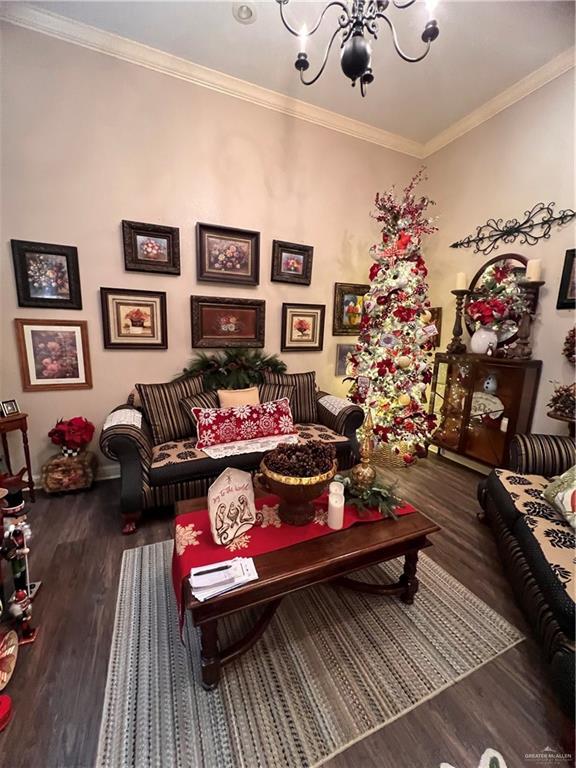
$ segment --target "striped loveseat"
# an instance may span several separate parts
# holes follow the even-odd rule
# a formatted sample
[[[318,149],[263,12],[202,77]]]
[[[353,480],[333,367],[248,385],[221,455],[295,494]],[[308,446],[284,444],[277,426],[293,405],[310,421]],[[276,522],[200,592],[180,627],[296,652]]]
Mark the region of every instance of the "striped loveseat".
[[[495,535],[505,569],[520,603],[542,645],[544,657],[550,672],[554,689],[564,709],[570,714],[574,713],[575,655],[575,591],[576,583],[574,571],[575,533],[567,521],[544,498],[543,493],[551,477],[562,474],[576,463],[576,448],[572,438],[546,435],[516,435],[511,442],[507,469],[495,469],[479,484],[478,498]]]
[[[123,533],[130,533],[135,530],[143,510],[171,505],[180,500],[205,495],[208,487],[225,468],[234,467],[249,471],[257,470],[263,453],[248,453],[216,459],[195,447],[196,437],[191,421],[182,411],[181,402],[193,397],[205,407],[212,407],[211,400],[216,394],[204,391],[201,376],[156,385],[137,385],[126,402],[114,408],[105,421],[100,436],[100,447],[105,456],[120,463],[121,481],[120,509]],[[287,387],[299,442],[320,440],[334,445],[339,467],[345,470],[358,460],[357,430],[362,424],[364,416],[362,409],[346,400],[316,389],[314,372],[303,374],[270,374],[261,389],[261,402],[284,396],[282,387]]]

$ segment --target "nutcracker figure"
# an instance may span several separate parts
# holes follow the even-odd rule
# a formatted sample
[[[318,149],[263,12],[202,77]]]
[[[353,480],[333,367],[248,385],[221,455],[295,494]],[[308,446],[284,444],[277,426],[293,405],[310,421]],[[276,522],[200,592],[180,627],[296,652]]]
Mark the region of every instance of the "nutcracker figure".
[[[9,611],[10,615],[15,619],[19,626],[20,636],[19,645],[31,643],[36,639],[37,629],[31,626],[32,607],[30,598],[24,589],[17,589],[10,602]]]

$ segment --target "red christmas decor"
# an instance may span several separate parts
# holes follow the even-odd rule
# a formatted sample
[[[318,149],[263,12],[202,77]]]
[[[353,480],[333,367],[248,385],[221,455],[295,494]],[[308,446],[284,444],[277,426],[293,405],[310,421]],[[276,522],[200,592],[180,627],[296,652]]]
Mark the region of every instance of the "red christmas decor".
[[[508,305],[500,299],[492,298],[482,299],[470,303],[467,307],[467,312],[474,321],[478,322],[483,326],[492,326],[508,316]]]
[[[95,430],[94,424],[83,417],[75,417],[68,420],[60,419],[48,434],[48,436],[55,445],[63,446],[70,449],[83,449],[91,440]]]

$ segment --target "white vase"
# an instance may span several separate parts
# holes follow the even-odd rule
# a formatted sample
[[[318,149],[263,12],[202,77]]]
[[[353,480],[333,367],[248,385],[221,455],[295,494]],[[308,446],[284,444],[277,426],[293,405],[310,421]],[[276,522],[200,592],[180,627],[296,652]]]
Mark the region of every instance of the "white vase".
[[[486,354],[489,348],[491,343],[495,351],[498,341],[498,336],[495,331],[487,327],[480,326],[472,335],[470,344],[472,352],[476,354]]]

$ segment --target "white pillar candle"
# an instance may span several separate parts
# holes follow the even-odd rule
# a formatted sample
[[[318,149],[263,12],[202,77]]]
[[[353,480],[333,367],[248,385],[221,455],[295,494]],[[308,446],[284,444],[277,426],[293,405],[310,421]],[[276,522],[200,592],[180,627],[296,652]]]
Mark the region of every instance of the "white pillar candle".
[[[343,528],[344,514],[344,499],[343,495],[335,494],[330,494],[329,497],[327,523],[329,528],[336,530]]]
[[[336,481],[332,481],[329,486],[329,493],[337,495],[344,495],[344,486],[342,482]]]
[[[541,280],[541,259],[532,259],[527,262],[526,272],[525,276],[527,280],[536,282]]]
[[[456,290],[467,290],[467,278],[466,273],[462,272],[458,272],[456,276]]]

